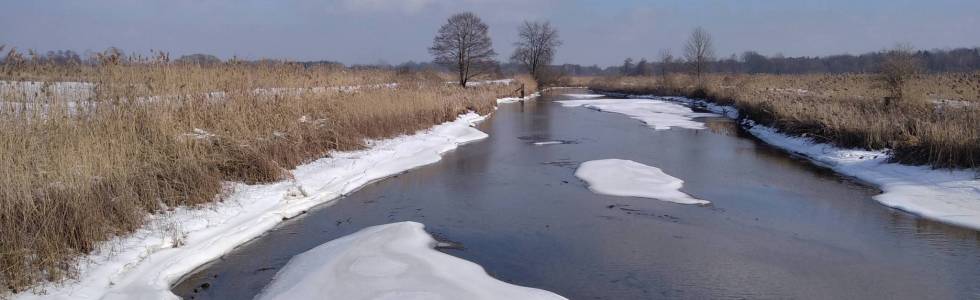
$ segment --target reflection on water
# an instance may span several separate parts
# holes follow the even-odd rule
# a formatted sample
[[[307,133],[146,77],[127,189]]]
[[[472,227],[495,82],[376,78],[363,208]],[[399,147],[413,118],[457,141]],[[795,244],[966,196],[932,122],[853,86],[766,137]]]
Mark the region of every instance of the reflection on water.
[[[739,128],[735,122],[732,122],[726,119],[705,118],[701,120],[703,121],[710,132],[715,134],[731,136],[738,136]],[[699,133],[702,131],[698,131],[695,133]]]
[[[879,205],[870,197],[879,192],[748,138],[729,119],[704,117],[707,130],[676,129],[656,131],[622,115],[579,108],[565,108],[551,102],[562,97],[554,94],[537,101],[502,105],[492,119],[479,126],[490,138],[450,153],[441,162],[371,185],[334,204],[282,224],[275,230],[192,275],[173,289],[181,297],[200,299],[245,299],[253,297],[291,257],[322,243],[372,225],[408,220],[422,222],[436,236],[462,244],[463,248],[442,250],[481,265],[492,275],[506,281],[553,291],[573,299],[726,298],[814,298],[877,299],[980,298],[980,233],[928,221]],[[620,157],[663,169],[666,173],[685,180],[684,193],[714,202],[710,207],[687,206],[646,199],[594,195],[573,174],[580,161]],[[533,145],[533,141],[566,140],[578,143],[543,146]]]

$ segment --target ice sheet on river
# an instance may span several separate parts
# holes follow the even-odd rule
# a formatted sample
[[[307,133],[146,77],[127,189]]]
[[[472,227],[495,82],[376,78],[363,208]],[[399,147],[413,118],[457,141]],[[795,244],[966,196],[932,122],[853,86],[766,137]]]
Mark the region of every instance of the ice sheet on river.
[[[667,101],[650,99],[580,99],[587,95],[575,95],[568,95],[581,100],[570,100],[556,101],[566,107],[584,107],[600,111],[612,112],[626,115],[638,120],[657,130],[665,130],[674,127],[693,129],[705,129],[704,123],[692,119],[701,117],[719,116],[711,113],[698,113],[683,105]]]
[[[651,198],[671,202],[683,204],[709,204],[709,201],[694,198],[678,190],[683,186],[683,180],[670,176],[658,168],[642,164],[631,160],[613,159],[589,161],[582,163],[576,171],[574,175],[589,184],[589,189],[596,193],[619,196]]]
[[[369,227],[350,235],[326,243],[293,257],[260,294],[257,299],[437,299],[566,299],[548,291],[509,284],[489,276],[482,267],[476,264],[435,250],[437,242],[423,229],[425,225],[415,222],[402,222]]]

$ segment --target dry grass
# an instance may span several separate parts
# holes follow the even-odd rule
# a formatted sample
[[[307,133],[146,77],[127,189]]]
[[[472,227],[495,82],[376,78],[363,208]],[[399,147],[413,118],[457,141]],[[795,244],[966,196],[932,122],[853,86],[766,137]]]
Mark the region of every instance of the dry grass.
[[[519,86],[524,86],[526,95],[529,95],[539,91],[540,88],[537,82],[534,78],[526,74],[522,74],[515,77],[516,84]]]
[[[895,161],[911,164],[927,164],[937,167],[954,167],[977,168],[980,164],[980,73],[952,73],[948,74],[917,75],[905,88],[906,101],[885,106],[885,98],[891,94],[881,87],[872,75],[712,75],[705,90],[694,89],[693,79],[683,75],[675,75],[671,78],[633,77],[579,79],[589,81],[589,86],[597,90],[631,93],[686,96],[704,98],[721,103],[735,105],[747,117],[793,135],[806,135],[844,147],[857,147],[869,149],[891,149]]]
[[[383,71],[355,71],[331,68],[304,68],[298,65],[278,63],[256,65],[235,63],[206,67],[145,61],[94,66],[3,65],[3,80],[75,80],[95,83],[95,95],[82,100],[46,86],[30,94],[6,92],[2,97],[8,105],[0,106],[0,283],[10,291],[19,291],[41,282],[71,277],[75,271],[75,259],[93,250],[98,243],[141,227],[147,215],[183,205],[197,205],[221,200],[223,181],[268,182],[283,179],[288,168],[327,155],[330,150],[348,150],[362,148],[364,139],[384,138],[409,133],[448,121],[469,110],[486,113],[494,109],[495,99],[516,90],[515,85],[486,85],[465,89],[445,84],[441,75],[428,73],[399,73]],[[349,90],[314,90],[310,87],[374,84],[399,81],[399,88],[371,87]],[[292,92],[255,92],[255,88],[298,88]],[[224,92],[220,97],[207,92]]]

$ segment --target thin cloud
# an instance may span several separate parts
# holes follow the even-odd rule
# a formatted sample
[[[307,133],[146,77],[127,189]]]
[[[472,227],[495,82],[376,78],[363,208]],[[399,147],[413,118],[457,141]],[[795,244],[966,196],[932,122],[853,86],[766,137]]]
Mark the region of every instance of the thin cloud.
[[[363,13],[386,12],[391,12],[407,14],[416,14],[435,4],[437,0],[339,0],[332,3],[328,4],[328,11],[340,13]]]

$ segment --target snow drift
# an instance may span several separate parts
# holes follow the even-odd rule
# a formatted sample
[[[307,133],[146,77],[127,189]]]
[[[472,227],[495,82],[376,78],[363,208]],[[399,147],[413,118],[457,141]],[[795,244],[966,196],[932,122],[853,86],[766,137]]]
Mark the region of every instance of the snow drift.
[[[580,100],[570,100],[556,101],[566,107],[584,107],[600,111],[604,111],[622,114],[641,121],[657,130],[665,130],[674,127],[693,129],[705,129],[703,123],[694,120],[694,118],[703,117],[718,116],[711,113],[698,113],[685,106],[666,101],[641,99],[584,99]],[[585,94],[573,94],[572,97],[579,98],[587,98]]]
[[[424,229],[424,225],[416,222],[403,222],[369,227],[345,237],[328,242],[294,257],[276,275],[274,279],[261,293],[257,299],[450,299],[566,299],[547,291],[513,285],[491,278],[480,265],[434,250],[437,243]]]

